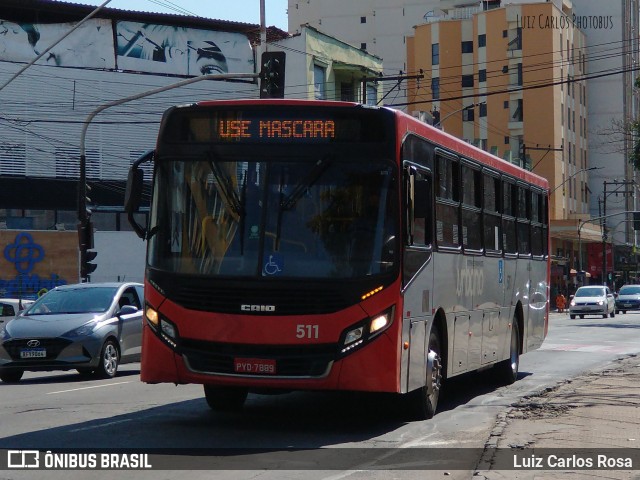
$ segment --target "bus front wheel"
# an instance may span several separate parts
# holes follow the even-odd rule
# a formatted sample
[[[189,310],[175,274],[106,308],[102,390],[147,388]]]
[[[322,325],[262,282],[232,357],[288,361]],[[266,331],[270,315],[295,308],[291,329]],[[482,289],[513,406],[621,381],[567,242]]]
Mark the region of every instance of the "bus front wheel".
[[[441,391],[443,378],[443,362],[440,335],[437,329],[435,328],[430,332],[427,359],[426,385],[411,393],[409,399],[413,416],[419,420],[431,419],[434,416],[437,406]]]
[[[212,410],[221,411],[238,411],[242,409],[247,398],[248,390],[243,388],[225,387],[217,387],[208,385],[204,385],[204,392],[207,403]]]

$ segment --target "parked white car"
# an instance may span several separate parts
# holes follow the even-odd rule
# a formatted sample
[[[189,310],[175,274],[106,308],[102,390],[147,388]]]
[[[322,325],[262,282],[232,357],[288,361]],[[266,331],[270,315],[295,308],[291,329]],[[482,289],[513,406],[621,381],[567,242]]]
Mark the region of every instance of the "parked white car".
[[[601,315],[605,319],[608,315],[613,318],[615,315],[615,299],[609,288],[605,286],[590,285],[578,288],[570,302],[570,306],[569,311],[571,319],[575,319],[576,315],[583,319],[585,315]]]
[[[35,302],[32,300],[9,298],[0,298],[0,323],[1,323],[12,318],[21,311],[29,306]]]

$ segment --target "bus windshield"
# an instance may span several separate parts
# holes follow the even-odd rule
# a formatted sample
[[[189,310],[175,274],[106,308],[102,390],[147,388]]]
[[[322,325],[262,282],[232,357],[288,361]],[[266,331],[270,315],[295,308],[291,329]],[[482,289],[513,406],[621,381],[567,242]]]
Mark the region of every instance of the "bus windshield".
[[[380,160],[345,160],[326,156],[306,161],[250,159],[239,160],[206,156],[202,159],[163,161],[157,165],[150,225],[150,267],[169,272],[210,276],[257,277],[353,278],[390,273],[397,265],[397,229],[398,221],[396,169],[391,162]]]

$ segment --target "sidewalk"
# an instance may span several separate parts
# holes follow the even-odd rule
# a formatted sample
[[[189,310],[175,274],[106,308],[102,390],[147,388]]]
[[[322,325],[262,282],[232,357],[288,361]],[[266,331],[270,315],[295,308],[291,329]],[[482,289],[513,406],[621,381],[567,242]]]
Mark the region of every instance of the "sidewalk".
[[[477,478],[491,480],[513,479],[594,478],[619,479],[640,479],[640,462],[636,462],[640,451],[618,450],[623,454],[633,453],[633,468],[565,471],[532,469],[495,471],[493,466],[496,449],[526,450],[530,454],[545,448],[546,453],[562,450],[564,454],[586,449],[596,451],[610,449],[640,449],[640,356],[632,355],[616,360],[603,369],[592,371],[528,397],[513,405],[499,417],[486,445],[485,455],[475,474]]]

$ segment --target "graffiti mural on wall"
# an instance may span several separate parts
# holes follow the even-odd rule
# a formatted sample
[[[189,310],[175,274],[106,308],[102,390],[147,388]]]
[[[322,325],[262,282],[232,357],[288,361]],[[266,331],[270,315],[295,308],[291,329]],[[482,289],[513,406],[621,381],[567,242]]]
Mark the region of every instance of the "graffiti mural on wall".
[[[45,259],[45,251],[42,245],[35,242],[31,234],[24,232],[17,234],[14,241],[6,245],[3,252],[4,260],[13,266],[17,274],[14,278],[0,279],[0,297],[19,298],[35,298],[40,291],[50,289],[68,282],[56,274],[51,273],[49,278],[43,278],[33,272],[37,264]],[[1,270],[5,270],[5,264]]]
[[[242,33],[214,31],[173,26],[103,19],[91,19],[82,24],[78,30],[54,47],[39,60],[37,64],[67,67],[115,69],[128,71],[193,76],[214,73],[254,73],[253,51],[248,37]],[[30,62],[76,25],[72,23],[47,24],[43,23],[16,23],[0,19],[0,58],[7,61]],[[117,42],[114,46],[114,33]]]
[[[113,39],[111,21],[107,19],[92,19],[79,26],[78,30],[55,46],[40,59],[37,64],[67,67],[75,67],[115,69],[115,62],[113,52]],[[25,23],[15,23],[0,19],[0,59],[11,61],[28,62],[34,59],[74,27],[74,23],[43,24]]]
[[[126,70],[149,71],[160,73],[194,76],[215,73],[253,73],[253,53],[248,39],[244,34],[211,31],[164,25],[120,21],[116,23],[117,55],[118,68]]]

